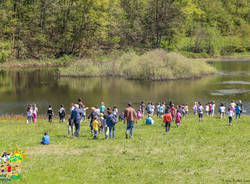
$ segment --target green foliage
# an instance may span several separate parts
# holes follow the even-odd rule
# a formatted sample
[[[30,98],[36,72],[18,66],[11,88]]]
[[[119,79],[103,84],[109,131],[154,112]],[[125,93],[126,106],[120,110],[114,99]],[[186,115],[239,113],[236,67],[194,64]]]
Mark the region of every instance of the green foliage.
[[[137,54],[133,52],[129,52],[115,58],[108,59],[104,59],[100,61],[81,60],[68,67],[61,68],[60,72],[62,76],[84,76],[88,77],[105,76],[114,76],[123,77],[129,79],[156,80],[174,79],[185,78],[197,77],[208,74],[214,73],[215,69],[206,63],[201,61],[194,61],[174,52],[168,53],[163,50],[157,49],[145,53],[141,55],[137,55]]]
[[[98,135],[98,139],[94,141],[90,135],[89,121],[85,121],[81,123],[80,138],[68,138],[66,123],[58,123],[56,118],[51,126],[45,118],[43,120],[39,115],[37,124],[32,124],[26,125],[24,117],[10,118],[5,118],[1,117],[0,124],[0,142],[1,152],[14,150],[17,146],[26,152],[28,159],[22,162],[21,180],[10,182],[12,183],[24,184],[31,183],[41,184],[48,183],[61,183],[65,184],[80,183],[100,183],[104,184],[117,183],[123,184],[128,183],[155,183],[159,184],[163,183],[229,183],[246,182],[250,180],[249,172],[250,166],[249,156],[250,124],[249,125],[250,117],[244,115],[240,121],[233,120],[233,127],[228,127],[228,118],[221,119],[205,117],[204,122],[198,122],[198,116],[189,115],[183,119],[180,128],[176,128],[175,124],[172,122],[170,131],[167,135],[161,119],[154,117],[155,124],[151,126],[144,125],[145,119],[139,121],[135,126],[133,139],[125,140],[125,133],[126,125],[119,123],[116,126],[116,140],[104,140],[104,134]],[[45,131],[47,131],[50,137],[51,145],[41,146],[40,142]]]
[[[11,52],[11,43],[9,42],[0,42],[0,63],[4,63],[5,62],[10,58]]]
[[[249,0],[213,0],[204,0],[200,1],[194,0],[182,0],[178,1],[168,0],[72,0],[42,0],[38,1],[28,0],[5,0],[0,2],[0,35],[2,42],[11,42],[11,55],[15,58],[19,59],[26,58],[39,59],[44,57],[49,58],[59,58],[65,55],[71,55],[79,57],[92,56],[101,52],[108,54],[114,49],[119,49],[126,50],[129,48],[137,49],[138,48],[148,49],[153,48],[162,48],[168,51],[179,51],[185,53],[191,52],[192,53],[212,56],[222,54],[230,54],[233,52],[242,52],[249,51],[250,29],[250,11]],[[227,45],[228,41],[223,47],[221,39],[226,39],[229,37],[234,37],[241,40],[240,45]],[[191,46],[179,47],[184,37],[190,39]],[[2,61],[6,60],[10,57],[8,51],[3,51],[1,55]]]

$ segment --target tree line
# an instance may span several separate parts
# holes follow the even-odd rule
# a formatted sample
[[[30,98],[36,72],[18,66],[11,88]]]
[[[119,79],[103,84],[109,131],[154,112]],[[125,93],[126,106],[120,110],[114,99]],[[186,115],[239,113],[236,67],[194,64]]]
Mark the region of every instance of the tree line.
[[[198,55],[208,56],[219,55],[226,55],[235,52],[246,52],[250,51],[250,0],[0,0],[0,61],[3,62],[11,58],[19,59],[26,58],[32,58],[36,59],[45,58],[57,58],[67,55],[82,57],[86,55],[92,55],[98,52],[107,53],[114,50],[164,48],[169,51],[178,51],[187,55],[193,56]]]

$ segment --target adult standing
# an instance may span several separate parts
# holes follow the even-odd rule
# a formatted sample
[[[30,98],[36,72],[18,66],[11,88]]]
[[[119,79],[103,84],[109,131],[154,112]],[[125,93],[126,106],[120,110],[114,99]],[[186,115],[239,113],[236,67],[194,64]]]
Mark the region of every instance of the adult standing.
[[[86,120],[86,110],[89,108],[84,106],[86,105],[83,104],[83,100],[80,98],[78,98],[78,101],[79,109],[82,109],[83,112],[81,114],[81,120],[84,120],[82,121]]]
[[[109,107],[109,110],[107,112],[108,116],[107,117],[107,125],[109,129],[110,137],[109,135],[110,139],[113,139],[111,138],[115,139],[115,126],[117,122],[116,114],[115,116],[110,109]]]
[[[143,115],[144,117],[145,111],[145,105],[143,101],[142,101],[140,105],[140,108]]]
[[[199,101],[198,103],[198,111],[199,121],[203,121],[203,117],[204,109],[201,103]]]
[[[83,114],[83,110],[79,108],[79,106],[80,105],[76,104],[75,103],[74,108],[71,113],[70,120],[71,122],[72,120],[75,126],[75,137],[79,137],[80,126],[81,116],[82,112]]]
[[[236,119],[237,121],[237,119],[240,120],[242,110],[239,104],[237,103],[235,107]]]
[[[124,122],[125,124],[125,118],[127,121],[126,138],[128,138],[128,134],[130,130],[130,138],[134,137],[133,136],[134,122],[135,120],[137,124],[136,110],[135,112],[135,110],[132,106],[131,103],[128,103],[128,107],[125,109],[124,116],[125,117]]]

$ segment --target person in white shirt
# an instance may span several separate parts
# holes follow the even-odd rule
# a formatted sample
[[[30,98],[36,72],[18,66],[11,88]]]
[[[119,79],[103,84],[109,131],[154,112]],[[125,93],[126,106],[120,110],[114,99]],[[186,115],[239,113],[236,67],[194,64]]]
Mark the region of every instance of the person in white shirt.
[[[229,107],[228,110],[229,126],[232,126],[232,121],[234,114],[232,107]]]
[[[36,123],[37,121],[37,117],[38,107],[37,109],[36,104],[33,104],[32,111],[32,117],[33,123]]]
[[[225,117],[225,110],[226,110],[224,105],[221,103],[219,108],[220,118],[223,119],[221,118]]]
[[[115,105],[114,105],[112,113],[113,115],[117,116],[118,110],[117,106]]]
[[[196,115],[198,110],[197,102],[194,102],[193,108],[193,112],[195,116]]]
[[[208,102],[205,106],[206,115],[209,116],[209,105]]]
[[[215,111],[215,105],[216,107],[215,102],[216,101],[212,101],[211,106],[211,114],[213,118]]]
[[[203,121],[203,115],[204,111],[203,113],[204,109],[200,102],[199,101],[198,109],[199,121]]]

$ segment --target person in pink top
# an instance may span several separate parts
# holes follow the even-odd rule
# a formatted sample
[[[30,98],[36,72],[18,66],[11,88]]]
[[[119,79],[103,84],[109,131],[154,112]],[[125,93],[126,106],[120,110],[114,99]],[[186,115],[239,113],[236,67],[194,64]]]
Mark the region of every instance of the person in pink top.
[[[141,110],[140,108],[137,112],[137,119],[140,120],[142,119],[143,115],[141,111]]]
[[[36,123],[37,121],[37,115],[38,109],[36,105],[37,104],[33,104],[32,111],[32,115],[33,123]]]
[[[176,118],[175,122],[177,126],[178,129],[181,123],[181,114],[179,109],[178,109],[176,114]]]

